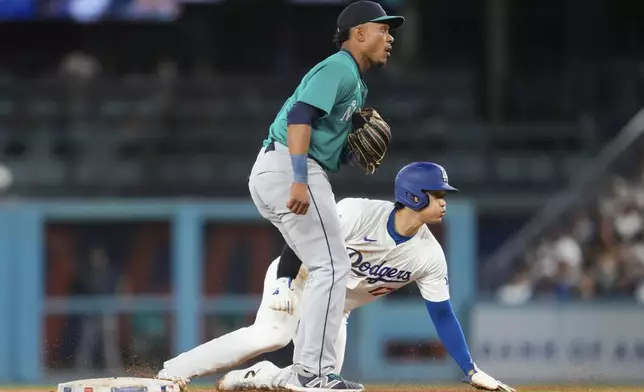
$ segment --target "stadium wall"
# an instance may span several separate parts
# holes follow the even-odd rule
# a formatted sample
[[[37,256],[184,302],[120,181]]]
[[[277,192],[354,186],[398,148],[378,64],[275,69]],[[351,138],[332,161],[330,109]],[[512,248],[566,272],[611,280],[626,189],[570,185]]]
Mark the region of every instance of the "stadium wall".
[[[202,233],[204,221],[220,220],[252,222],[262,220],[249,200],[190,201],[174,202],[162,200],[105,200],[92,202],[85,201],[4,203],[0,208],[0,318],[0,383],[36,384],[51,381],[43,362],[44,319],[49,314],[85,314],[99,311],[103,314],[152,309],[169,311],[175,314],[172,341],[175,354],[190,348],[200,342],[202,314],[252,314],[260,301],[256,296],[234,295],[204,299],[200,282],[204,237]],[[504,380],[521,383],[602,380],[609,382],[644,382],[644,309],[631,303],[607,304],[539,304],[511,307],[488,303],[476,303],[476,208],[470,201],[452,200],[445,226],[444,246],[449,261],[452,301],[466,331],[474,355],[479,365]],[[43,228],[47,221],[82,222],[161,219],[172,223],[172,298],[136,297],[124,301],[116,297],[94,298],[47,298],[44,293],[44,253],[46,242]],[[446,353],[433,345],[437,338],[420,298],[392,298],[375,302],[351,315],[346,371],[366,382],[452,382],[460,378],[459,370]]]
[[[644,306],[620,301],[604,303],[539,303],[517,306],[501,306],[497,304],[477,304],[472,310],[470,333],[473,354],[481,368],[508,382],[531,383],[636,383],[644,383]]]

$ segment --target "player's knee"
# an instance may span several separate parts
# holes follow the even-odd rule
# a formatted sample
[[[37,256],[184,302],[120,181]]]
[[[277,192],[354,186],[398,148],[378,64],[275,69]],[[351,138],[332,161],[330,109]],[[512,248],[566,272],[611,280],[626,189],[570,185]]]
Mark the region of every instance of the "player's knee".
[[[283,324],[276,323],[266,325],[265,330],[265,336],[270,340],[271,349],[276,350],[284,347],[289,344],[293,337],[293,331],[287,326]]]
[[[312,269],[309,269],[308,276],[309,280],[313,279],[323,281],[332,281],[336,283],[346,282],[349,276],[350,270],[350,265],[347,261],[347,263],[324,263],[324,264]]]

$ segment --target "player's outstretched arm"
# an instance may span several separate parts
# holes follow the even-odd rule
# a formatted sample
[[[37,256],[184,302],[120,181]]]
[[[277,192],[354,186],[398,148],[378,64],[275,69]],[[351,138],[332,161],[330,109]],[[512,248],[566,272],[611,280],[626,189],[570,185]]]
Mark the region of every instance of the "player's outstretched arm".
[[[438,334],[443,344],[449,353],[466,375],[466,382],[478,389],[495,391],[510,392],[515,392],[515,390],[493,378],[478,368],[472,358],[460,324],[452,308],[451,303],[449,300],[438,302],[425,301],[427,309]]]

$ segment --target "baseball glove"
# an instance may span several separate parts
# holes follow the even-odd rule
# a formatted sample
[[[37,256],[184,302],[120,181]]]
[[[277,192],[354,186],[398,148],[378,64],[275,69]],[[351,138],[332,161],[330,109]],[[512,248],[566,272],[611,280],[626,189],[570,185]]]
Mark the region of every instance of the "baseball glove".
[[[391,140],[391,134],[390,127],[374,109],[370,108],[366,108],[361,111],[353,114],[352,121],[354,129],[348,136],[348,142],[349,152],[356,163],[365,168],[368,174],[373,174],[380,164],[386,153]]]

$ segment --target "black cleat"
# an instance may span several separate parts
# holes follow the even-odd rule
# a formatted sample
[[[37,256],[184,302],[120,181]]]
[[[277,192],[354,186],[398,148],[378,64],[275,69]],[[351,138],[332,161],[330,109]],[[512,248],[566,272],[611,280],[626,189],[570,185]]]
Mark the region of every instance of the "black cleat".
[[[329,392],[333,391],[338,392],[360,392],[364,391],[364,386],[361,384],[345,380],[339,375],[333,373],[322,376],[307,376],[294,372],[289,382],[285,385],[286,389],[298,392]]]

